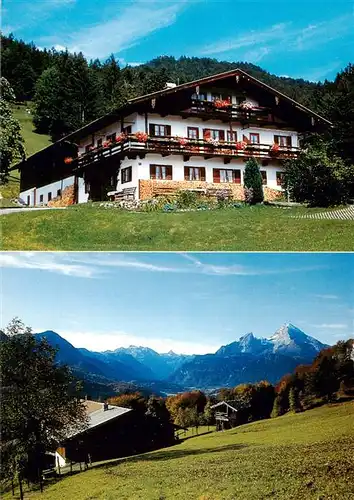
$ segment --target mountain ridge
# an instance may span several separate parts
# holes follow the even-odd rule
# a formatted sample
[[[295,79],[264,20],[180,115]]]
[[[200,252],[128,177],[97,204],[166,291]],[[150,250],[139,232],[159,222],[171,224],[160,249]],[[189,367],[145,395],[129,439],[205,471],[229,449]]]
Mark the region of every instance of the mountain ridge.
[[[296,365],[310,363],[320,351],[329,346],[308,335],[291,323],[285,323],[267,338],[258,338],[251,331],[242,336],[238,340],[220,347],[215,353],[202,355],[193,355],[177,354],[172,351],[165,353],[159,353],[148,347],[140,346],[119,347],[114,350],[108,350],[101,352],[91,351],[85,348],[76,348],[58,334],[50,330],[35,334],[37,338],[46,338],[51,345],[59,347],[57,358],[59,362],[68,364],[77,370],[100,377],[132,383],[139,383],[147,387],[159,387],[165,383],[171,387],[198,388],[211,388],[236,385],[240,383],[254,382],[265,379],[272,383],[276,382],[286,373],[293,371]]]

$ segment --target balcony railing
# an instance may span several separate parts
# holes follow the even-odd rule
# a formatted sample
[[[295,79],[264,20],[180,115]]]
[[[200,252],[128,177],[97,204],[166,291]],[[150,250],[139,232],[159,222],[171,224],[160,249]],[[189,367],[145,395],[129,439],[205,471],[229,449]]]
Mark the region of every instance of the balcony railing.
[[[130,135],[120,142],[114,142],[105,147],[99,147],[83,154],[78,159],[78,167],[82,168],[90,164],[98,162],[116,155],[124,156],[130,153],[138,154],[157,153],[166,156],[173,154],[178,154],[186,156],[204,156],[206,159],[214,157],[222,157],[229,159],[241,157],[248,158],[252,156],[262,159],[268,159],[272,158],[285,159],[295,158],[299,152],[299,148],[288,146],[279,146],[277,150],[272,150],[272,145],[266,144],[250,144],[221,141],[213,141],[205,139],[192,140],[187,138],[166,137],[148,137],[145,142],[140,142],[134,135]]]
[[[242,105],[238,105],[229,103],[223,107],[217,107],[214,101],[191,99],[191,108],[186,113],[186,114],[206,116],[205,117],[224,119],[248,123],[248,122],[275,123],[277,122],[272,112],[272,109],[268,107],[264,107],[254,106],[248,109],[244,109]]]
[[[227,413],[225,412],[215,412],[215,416],[216,420],[220,420],[229,421],[229,417]]]

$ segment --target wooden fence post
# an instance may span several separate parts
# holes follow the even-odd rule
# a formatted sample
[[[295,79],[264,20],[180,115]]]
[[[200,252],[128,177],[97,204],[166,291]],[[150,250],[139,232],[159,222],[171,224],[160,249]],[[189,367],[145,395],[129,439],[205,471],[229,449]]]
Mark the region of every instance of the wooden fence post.
[[[70,475],[72,475],[72,470],[73,472],[72,467],[72,460],[70,460]]]
[[[61,473],[60,466],[59,457],[57,457],[57,462],[58,474],[60,477]]]

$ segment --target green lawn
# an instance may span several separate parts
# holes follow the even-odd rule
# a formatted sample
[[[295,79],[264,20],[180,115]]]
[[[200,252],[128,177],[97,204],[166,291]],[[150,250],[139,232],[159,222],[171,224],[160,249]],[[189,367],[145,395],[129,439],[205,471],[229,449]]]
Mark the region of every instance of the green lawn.
[[[274,498],[283,500],[294,499],[329,499],[348,500],[354,498],[354,404],[352,402],[318,408],[301,414],[294,414],[242,426],[230,431],[213,433],[190,439],[176,446],[117,462],[102,464],[87,471],[64,479],[44,489],[44,493],[27,493],[25,497],[34,500],[60,500],[64,499],[87,500],[99,499],[110,500],[132,500],[137,499],[172,500],[229,500],[233,499],[252,500]]]
[[[30,109],[30,103],[27,105],[17,104],[13,106],[14,117],[19,120],[23,137],[25,142],[26,156],[29,156],[51,144],[50,136],[35,133],[32,121],[32,114],[27,113],[26,109]],[[11,177],[9,183],[4,186],[1,186],[0,190],[3,198],[0,202],[0,207],[12,206],[10,199],[19,196],[19,183],[15,180],[19,178],[19,173],[17,170],[11,172]]]
[[[110,209],[105,209],[89,204],[69,208],[65,210],[39,211],[12,214],[3,216],[1,220],[2,232],[2,249],[7,250],[149,250],[171,251],[176,250],[215,251],[219,250],[250,251],[354,251],[354,221],[342,220],[325,220],[295,219],[290,216],[308,213],[309,209],[301,208],[285,209],[265,206],[218,210],[207,212],[161,213],[133,213]]]

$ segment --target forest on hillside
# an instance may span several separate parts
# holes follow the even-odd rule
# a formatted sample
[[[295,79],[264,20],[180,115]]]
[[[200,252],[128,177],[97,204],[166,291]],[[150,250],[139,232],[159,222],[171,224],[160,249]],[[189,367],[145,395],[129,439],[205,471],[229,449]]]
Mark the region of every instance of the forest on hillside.
[[[66,51],[59,52],[54,49],[42,50],[33,45],[10,36],[1,36],[2,50],[2,76],[8,80],[19,102],[31,101],[33,105],[33,121],[37,132],[49,134],[52,140],[56,140],[98,117],[115,109],[125,103],[128,99],[162,89],[167,82],[182,83],[225,71],[238,67],[332,121],[334,126],[327,138],[332,150],[350,164],[354,164],[354,65],[349,63],[346,68],[337,75],[334,81],[319,83],[273,75],[254,64],[243,62],[227,62],[209,58],[161,56],[137,67],[128,66],[121,68],[113,54],[103,63],[99,59],[87,61],[82,53],[72,54]]]

